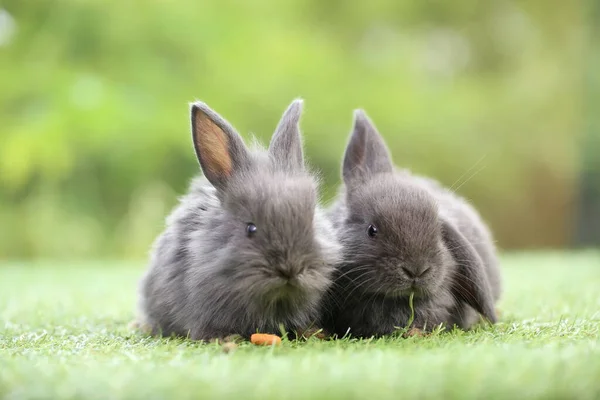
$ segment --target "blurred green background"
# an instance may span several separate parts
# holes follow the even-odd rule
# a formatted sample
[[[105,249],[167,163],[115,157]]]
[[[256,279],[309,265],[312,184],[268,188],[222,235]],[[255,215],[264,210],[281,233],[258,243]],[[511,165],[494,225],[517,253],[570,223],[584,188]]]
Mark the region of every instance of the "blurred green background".
[[[593,28],[595,2],[546,0],[484,2],[471,0],[438,1],[376,0],[357,2],[336,0],[246,1],[211,1],[3,0],[0,4],[0,258],[144,258],[165,217],[198,169],[189,134],[188,102],[201,98],[227,119],[247,138],[252,131],[266,143],[286,105],[296,96],[306,99],[302,128],[305,134],[306,154],[313,166],[323,170],[325,200],[331,199],[339,182],[339,164],[351,124],[352,109],[365,108],[391,147],[397,164],[437,178],[471,200],[490,224],[502,249],[572,246],[580,223],[589,221],[579,204],[597,208],[600,184],[597,162],[600,146],[591,102],[598,99],[586,81],[600,63]],[[579,201],[584,182],[587,189],[586,202]]]

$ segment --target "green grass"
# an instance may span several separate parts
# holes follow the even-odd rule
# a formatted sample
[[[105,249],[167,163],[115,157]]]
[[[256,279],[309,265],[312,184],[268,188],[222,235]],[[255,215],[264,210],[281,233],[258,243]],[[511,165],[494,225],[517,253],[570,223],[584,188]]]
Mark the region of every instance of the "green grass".
[[[305,343],[286,342],[279,348],[266,348],[243,344],[235,352],[227,354],[216,344],[200,344],[185,340],[149,338],[131,331],[127,326],[134,316],[136,282],[144,266],[120,263],[42,264],[0,264],[0,398],[141,398],[209,398],[256,399],[279,398],[367,399],[386,398],[600,398],[600,254],[589,252],[576,254],[512,255],[503,258],[506,280],[505,296],[498,307],[503,311],[499,325],[468,332],[455,332],[420,338],[325,342],[312,339]]]

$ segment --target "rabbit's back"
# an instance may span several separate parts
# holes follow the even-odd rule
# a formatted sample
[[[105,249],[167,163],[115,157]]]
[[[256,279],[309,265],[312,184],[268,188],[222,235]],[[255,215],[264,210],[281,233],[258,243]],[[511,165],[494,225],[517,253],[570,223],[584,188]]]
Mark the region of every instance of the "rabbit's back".
[[[140,284],[140,309],[143,323],[152,329],[153,333],[167,335],[174,333],[180,335],[184,334],[186,317],[184,305],[189,295],[186,289],[188,269],[194,264],[193,255],[188,246],[193,237],[200,233],[204,232],[213,220],[217,219],[221,211],[214,187],[203,177],[198,177],[192,181],[188,194],[182,197],[179,204],[167,218],[165,230],[156,240],[151,251],[150,264],[148,269]]]
[[[468,201],[451,190],[443,186],[438,182],[430,178],[419,176],[414,176],[415,181],[431,192],[437,201],[440,215],[452,223],[465,237],[473,246],[484,263],[486,271],[491,287],[494,299],[498,300],[501,293],[501,280],[496,250],[491,232],[477,211]]]

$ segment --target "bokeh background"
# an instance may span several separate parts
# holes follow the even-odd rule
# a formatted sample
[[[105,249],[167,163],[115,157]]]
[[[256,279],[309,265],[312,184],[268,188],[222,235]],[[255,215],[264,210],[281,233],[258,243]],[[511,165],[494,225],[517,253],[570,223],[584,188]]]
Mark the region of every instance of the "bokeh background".
[[[297,96],[306,100],[302,126],[305,134],[306,154],[312,165],[323,171],[323,199],[330,200],[339,181],[339,164],[351,125],[352,110],[361,106],[369,113],[390,146],[397,164],[437,178],[471,200],[490,224],[502,249],[560,248],[600,244],[600,127],[598,111],[600,88],[599,1],[527,0],[474,1],[370,0],[211,1],[3,0],[0,4],[0,258],[143,258],[175,201],[199,169],[192,150],[189,131],[188,102],[201,98],[226,118],[248,139],[251,132],[267,142],[284,108]]]

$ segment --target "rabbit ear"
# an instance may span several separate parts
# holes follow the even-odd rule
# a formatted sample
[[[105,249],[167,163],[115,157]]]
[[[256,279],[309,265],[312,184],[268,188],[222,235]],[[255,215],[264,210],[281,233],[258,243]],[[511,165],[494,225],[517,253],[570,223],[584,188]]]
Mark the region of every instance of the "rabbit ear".
[[[346,149],[342,167],[344,183],[348,184],[358,181],[363,181],[377,173],[388,172],[392,172],[393,166],[391,158],[386,144],[374,125],[363,110],[356,110],[354,113],[354,122],[353,131]]]
[[[242,139],[232,126],[205,104],[201,102],[196,102],[191,105],[191,115],[192,135],[195,152],[205,176],[217,189],[224,190],[230,177],[237,171],[246,167],[250,161],[247,149]]]
[[[490,285],[481,259],[474,248],[462,234],[458,231],[454,225],[447,221],[443,221],[442,228],[444,241],[458,265],[458,269],[454,278],[452,290],[456,297],[463,301],[472,307],[490,322],[495,323],[497,319]]]
[[[299,120],[302,113],[303,103],[302,99],[297,99],[292,102],[284,113],[274,133],[269,146],[269,152],[278,165],[288,171],[300,170],[304,168],[302,143],[299,125]]]

